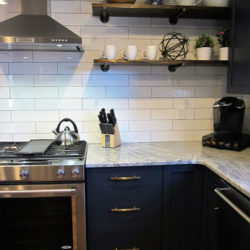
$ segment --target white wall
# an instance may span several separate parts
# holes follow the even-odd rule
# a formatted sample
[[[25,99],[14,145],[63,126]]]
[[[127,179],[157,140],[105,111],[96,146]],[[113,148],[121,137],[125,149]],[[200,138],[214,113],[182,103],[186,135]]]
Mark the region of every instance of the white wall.
[[[113,66],[109,72],[103,73],[98,67],[93,65],[93,59],[99,57],[99,51],[107,44],[116,44],[119,50],[129,44],[136,44],[140,50],[149,44],[159,44],[164,34],[171,31],[182,32],[190,39],[190,53],[187,58],[194,58],[193,48],[194,40],[199,34],[206,33],[214,36],[221,28],[226,27],[225,21],[205,20],[180,20],[177,26],[169,26],[168,19],[146,18],[129,18],[111,17],[109,23],[103,25],[97,17],[92,16],[91,1],[62,1],[52,1],[52,16],[78,34],[83,37],[83,45],[86,51],[83,55],[78,53],[34,52],[0,52],[0,140],[28,140],[32,138],[53,138],[51,130],[55,128],[60,119],[69,117],[76,121],[81,134],[81,138],[91,142],[100,142],[100,136],[97,115],[100,108],[114,108],[117,115],[123,141],[135,141],[140,142],[159,141],[200,140],[201,136],[212,131],[212,105],[216,100],[225,94],[226,74],[226,67],[184,67],[177,69],[177,73],[169,73],[166,67],[159,67],[141,66],[133,67]],[[17,0],[9,0],[9,5],[0,7],[0,21],[19,13],[20,7]],[[215,55],[218,51],[218,46],[215,47]]]

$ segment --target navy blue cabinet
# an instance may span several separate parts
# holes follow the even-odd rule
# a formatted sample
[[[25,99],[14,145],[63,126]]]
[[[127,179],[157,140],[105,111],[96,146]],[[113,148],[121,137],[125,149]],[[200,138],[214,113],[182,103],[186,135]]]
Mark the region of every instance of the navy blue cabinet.
[[[174,250],[192,250],[199,249],[200,228],[201,208],[201,203],[202,193],[201,184],[202,171],[201,167],[194,165],[181,165],[179,166],[166,166],[164,173],[164,215],[163,219],[164,223],[164,245],[163,249]]]
[[[225,183],[215,174],[210,170],[204,167],[203,172],[203,191],[202,206],[201,241],[201,250],[220,250],[218,247],[218,220],[219,206],[217,197],[214,190],[217,188],[221,188],[225,187]]]
[[[231,19],[232,23],[231,28],[231,40],[229,57],[228,80],[228,92],[236,94],[250,94],[250,53],[249,49],[250,31],[250,21],[249,17],[250,9],[250,1],[242,0],[231,0]]]
[[[131,249],[150,250],[155,249],[160,250],[162,238],[162,199],[163,167],[129,167],[127,168],[109,168],[87,169],[87,228],[88,250],[112,250]]]
[[[174,165],[172,166],[109,168],[101,168],[87,169],[86,173],[87,179],[87,240],[88,250],[205,250],[246,250],[249,243],[249,223],[244,222],[235,214],[223,205],[214,190],[218,188],[224,188],[228,185],[214,173],[202,165]],[[224,243],[230,234],[230,243]],[[247,210],[250,207],[248,198]]]

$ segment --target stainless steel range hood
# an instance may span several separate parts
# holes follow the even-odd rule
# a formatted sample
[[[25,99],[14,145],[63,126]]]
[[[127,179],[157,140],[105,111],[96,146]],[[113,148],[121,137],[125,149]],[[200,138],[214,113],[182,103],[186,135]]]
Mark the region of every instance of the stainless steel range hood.
[[[0,23],[0,50],[28,50],[61,51],[83,51],[82,46],[82,39],[77,35],[58,22],[51,18],[48,14],[50,14],[50,0],[20,0],[22,10],[21,14]]]

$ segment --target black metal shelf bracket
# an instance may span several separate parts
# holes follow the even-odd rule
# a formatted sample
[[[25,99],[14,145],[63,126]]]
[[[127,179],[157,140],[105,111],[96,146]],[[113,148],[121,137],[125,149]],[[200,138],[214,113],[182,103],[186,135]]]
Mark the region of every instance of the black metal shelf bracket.
[[[109,66],[106,62],[105,64],[100,65],[100,69],[104,72],[106,72],[110,70],[110,64]]]
[[[169,23],[173,25],[177,24],[178,20],[178,18],[182,16],[185,11],[186,13],[186,8],[181,8],[176,14],[169,17]]]
[[[183,64],[178,64],[174,65],[169,65],[168,68],[169,72],[173,73],[174,72],[175,72],[177,68],[183,66]]]
[[[103,7],[102,12],[101,16],[100,14],[100,19],[102,23],[107,23],[109,20],[109,16],[107,12],[106,7]]]

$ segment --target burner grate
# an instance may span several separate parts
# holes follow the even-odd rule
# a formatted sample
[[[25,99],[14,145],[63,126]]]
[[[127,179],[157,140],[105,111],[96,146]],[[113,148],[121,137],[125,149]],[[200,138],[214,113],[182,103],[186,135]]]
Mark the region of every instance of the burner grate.
[[[71,146],[57,145],[59,144],[54,143],[50,146],[44,155],[39,155],[39,158],[58,157],[58,158],[62,157],[84,157],[85,152],[87,143],[84,141],[79,141],[79,142]],[[24,146],[26,142],[1,142],[0,145],[0,158],[6,158],[4,157],[10,158],[14,157],[12,158],[20,157],[20,154],[18,154],[18,151]],[[32,157],[36,157],[36,155],[32,155]]]

